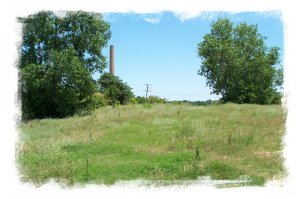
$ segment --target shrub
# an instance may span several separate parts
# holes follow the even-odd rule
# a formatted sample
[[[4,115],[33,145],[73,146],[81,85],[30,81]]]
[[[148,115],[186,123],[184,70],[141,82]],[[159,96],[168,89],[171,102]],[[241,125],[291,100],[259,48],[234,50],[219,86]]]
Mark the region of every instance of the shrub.
[[[96,85],[90,74],[76,55],[74,49],[70,49],[60,52],[52,51],[49,59],[46,63],[39,65],[31,64],[21,69],[21,94],[23,119],[54,117],[62,117],[71,116],[82,108],[88,108],[89,104],[89,100],[96,89]]]
[[[99,108],[103,106],[106,106],[108,103],[107,98],[106,100],[105,95],[99,92],[95,92],[93,95],[81,101],[81,106],[77,107],[77,109],[76,113],[79,115],[83,115],[88,114],[95,110],[95,109]]]
[[[107,99],[106,99],[104,94],[99,92],[95,92],[92,96],[92,103],[95,108],[100,108],[98,107],[106,106],[108,103]]]
[[[148,103],[153,104],[157,103],[158,104],[162,104],[166,102],[167,101],[163,98],[161,98],[157,96],[149,96],[146,100]]]
[[[137,103],[142,104],[146,103],[146,98],[145,97],[137,96],[136,99]]]
[[[137,96],[136,99],[137,103],[142,104],[148,103],[151,104],[161,104],[166,103],[166,99],[158,97],[159,96],[150,96],[146,99],[145,97]]]
[[[105,95],[108,99],[110,105],[112,105],[118,103],[118,102],[123,105],[129,102],[133,96],[133,94],[130,87],[119,78],[120,77],[114,76],[108,73],[104,73],[100,78],[98,82],[99,84],[99,88],[100,92],[104,93]]]

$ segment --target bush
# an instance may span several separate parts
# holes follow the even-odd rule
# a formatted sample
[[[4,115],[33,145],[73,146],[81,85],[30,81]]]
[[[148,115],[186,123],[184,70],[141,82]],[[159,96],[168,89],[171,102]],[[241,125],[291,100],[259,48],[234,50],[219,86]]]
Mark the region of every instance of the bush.
[[[110,105],[115,105],[113,104],[119,103],[123,105],[129,102],[134,95],[133,94],[130,87],[119,78],[120,77],[114,76],[108,73],[104,73],[100,78],[98,82],[99,84],[99,88],[100,92],[104,93],[104,94],[108,99]]]
[[[137,95],[136,100],[138,104],[142,104],[146,103],[146,98],[144,97],[138,96]]]
[[[157,103],[158,104],[162,104],[166,102],[167,101],[163,98],[161,98],[157,96],[149,96],[147,100],[148,103],[152,104]]]
[[[133,97],[130,99],[130,103],[133,104],[137,104],[138,103],[137,98]]]
[[[73,48],[59,52],[55,51],[51,52],[49,61],[41,65],[31,64],[21,69],[21,94],[23,119],[43,118],[52,117],[62,117],[71,116],[78,111],[84,108],[88,108],[90,100],[88,100],[96,90],[96,85],[90,74],[75,54]]]
[[[166,99],[158,97],[159,96],[150,96],[146,99],[145,97],[137,96],[136,99],[137,103],[142,104],[148,103],[151,104],[161,104],[166,103]]]
[[[95,109],[99,108],[108,104],[108,100],[105,97],[105,95],[99,92],[95,92],[93,95],[81,101],[81,106],[77,107],[77,109],[76,113],[79,115],[83,115],[88,114],[95,110]]]
[[[107,99],[106,99],[104,94],[99,92],[95,92],[92,96],[92,101],[91,105],[92,103],[94,107],[97,108],[108,105],[108,103]]]
[[[278,92],[274,92],[272,96],[271,95],[269,104],[281,104],[281,100],[283,96],[282,97],[282,93]]]

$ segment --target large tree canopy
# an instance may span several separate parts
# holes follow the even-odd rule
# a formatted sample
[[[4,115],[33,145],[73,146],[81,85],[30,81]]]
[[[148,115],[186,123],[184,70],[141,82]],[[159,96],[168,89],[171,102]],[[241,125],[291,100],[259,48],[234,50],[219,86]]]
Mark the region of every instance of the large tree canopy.
[[[76,12],[69,12],[63,13],[59,16],[53,12],[47,11],[49,12],[40,12],[25,18],[20,18],[20,22],[23,23],[23,40],[21,50],[21,60],[20,67],[24,67],[30,64],[44,64],[49,58],[52,50],[60,51],[72,48],[75,50],[77,56],[87,69],[91,72],[101,71],[106,66],[106,58],[101,54],[101,50],[106,46],[107,42],[111,35],[110,26],[102,19],[102,15],[97,13],[89,13],[80,11]]]
[[[88,105],[89,100],[96,90],[96,82],[91,78],[94,72],[102,72],[106,65],[106,58],[101,54],[101,50],[107,45],[107,42],[111,35],[109,24],[103,21],[101,14],[80,12],[67,12],[63,13],[59,16],[52,12],[40,12],[34,15],[24,18],[19,19],[23,26],[23,39],[21,47],[21,57],[19,66],[21,78],[20,84],[23,118],[63,117],[71,115]]]
[[[215,22],[211,24],[211,32],[205,35],[202,42],[198,43],[198,54],[202,60],[202,64],[198,73],[206,78],[207,85],[212,89],[212,93],[221,95],[224,102],[247,103],[255,103],[264,104],[273,103],[279,98],[276,88],[282,85],[282,69],[278,67],[280,66],[279,53],[279,48],[275,47],[266,48],[265,41],[267,38],[258,33],[257,25],[249,25],[242,23],[234,27],[232,22],[225,18],[220,18]]]

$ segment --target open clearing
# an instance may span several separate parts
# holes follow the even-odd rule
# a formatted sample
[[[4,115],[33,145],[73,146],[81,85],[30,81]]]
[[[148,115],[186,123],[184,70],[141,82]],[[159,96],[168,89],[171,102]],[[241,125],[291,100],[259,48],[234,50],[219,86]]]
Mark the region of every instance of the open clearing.
[[[113,108],[109,106],[100,108],[90,115],[82,117],[77,116],[64,119],[52,119],[34,120],[20,124],[19,133],[20,138],[17,149],[17,161],[22,180],[32,182],[39,186],[51,179],[68,184],[83,184],[87,183],[106,184],[112,184],[118,181],[142,179],[152,182],[175,183],[195,180],[200,176],[210,176],[214,179],[231,180],[245,178],[249,181],[239,185],[263,185],[266,181],[283,177],[284,171],[282,153],[282,142],[285,126],[285,112],[281,105],[245,105],[227,104],[203,106],[164,104],[152,105],[146,104],[144,105],[129,105]]]

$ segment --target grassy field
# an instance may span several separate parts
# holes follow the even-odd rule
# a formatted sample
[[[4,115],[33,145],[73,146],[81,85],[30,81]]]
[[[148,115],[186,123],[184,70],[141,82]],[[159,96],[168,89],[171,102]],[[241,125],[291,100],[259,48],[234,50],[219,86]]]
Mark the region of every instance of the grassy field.
[[[231,104],[200,106],[192,106],[187,104],[177,105],[170,104],[152,105],[130,105],[115,107],[102,107],[89,116],[60,119],[54,119],[34,120],[20,124],[19,134],[20,138],[17,149],[17,160],[22,180],[31,182],[40,185],[51,179],[68,184],[84,184],[88,183],[105,184],[112,184],[117,181],[142,179],[148,182],[171,183],[192,182],[200,176],[209,176],[213,179],[248,179],[248,182],[238,185],[262,185],[268,180],[284,177],[283,159],[281,155],[282,145],[282,140],[284,133],[285,113],[281,105],[241,105]]]

